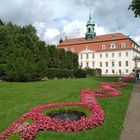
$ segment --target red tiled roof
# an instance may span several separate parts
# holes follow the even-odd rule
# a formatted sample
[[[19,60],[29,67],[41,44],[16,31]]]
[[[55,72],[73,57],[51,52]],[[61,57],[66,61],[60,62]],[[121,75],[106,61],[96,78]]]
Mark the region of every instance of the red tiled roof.
[[[85,49],[86,48],[88,48],[94,51],[103,51],[112,50],[114,49],[110,49],[110,44],[114,42],[116,46],[115,50],[116,49],[123,49],[120,46],[121,43],[125,43],[126,44],[126,48],[124,48],[124,49],[128,48],[126,49],[132,48],[132,43],[133,43],[131,39],[127,36],[123,35],[125,34],[118,33],[114,33],[116,34],[111,34],[101,35],[97,36],[90,40],[86,40],[85,38],[80,38],[68,39],[64,40],[61,44],[58,45],[59,48],[67,48],[71,50],[72,49],[74,49],[75,52],[79,52]],[[102,45],[105,45],[106,47],[106,49],[104,50],[102,50]]]
[[[103,41],[107,41],[111,40],[109,41],[113,40],[124,39],[128,38],[128,36],[126,36],[120,33],[115,33],[117,34],[109,34],[103,35],[99,35],[90,40],[86,40],[85,38],[78,38],[68,39],[64,40],[60,45],[59,43],[60,46],[63,45],[78,44],[85,43],[89,43],[94,42],[94,43]]]

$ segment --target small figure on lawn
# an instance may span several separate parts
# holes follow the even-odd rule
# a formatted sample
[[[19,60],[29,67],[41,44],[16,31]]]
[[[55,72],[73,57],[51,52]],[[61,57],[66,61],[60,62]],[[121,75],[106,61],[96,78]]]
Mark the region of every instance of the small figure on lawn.
[[[139,73],[137,71],[136,76],[136,80],[139,80]]]

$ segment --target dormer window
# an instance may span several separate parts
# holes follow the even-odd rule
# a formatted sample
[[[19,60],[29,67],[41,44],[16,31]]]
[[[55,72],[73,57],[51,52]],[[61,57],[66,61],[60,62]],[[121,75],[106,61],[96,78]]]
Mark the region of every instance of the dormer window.
[[[132,48],[135,48],[135,44],[133,42],[132,44]]]
[[[106,45],[103,44],[102,46],[102,50],[105,50],[106,49]]]
[[[75,52],[74,48],[71,48],[71,51],[74,52]]]
[[[113,34],[112,39],[115,39],[115,36]]]
[[[135,45],[135,49],[137,49],[137,45]]]
[[[68,48],[64,48],[66,52],[67,50],[68,52]]]
[[[125,43],[121,43],[120,47],[121,45],[121,48],[125,48],[126,46],[126,44]]]
[[[115,49],[116,47],[115,43],[113,43],[110,45],[110,49]]]

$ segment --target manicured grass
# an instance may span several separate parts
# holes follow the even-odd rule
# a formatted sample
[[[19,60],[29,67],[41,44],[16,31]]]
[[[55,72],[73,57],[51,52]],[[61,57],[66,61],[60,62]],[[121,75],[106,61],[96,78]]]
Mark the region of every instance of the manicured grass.
[[[79,101],[79,93],[81,89],[88,88],[98,88],[99,83],[103,81],[115,81],[111,78],[87,78],[85,79],[76,79],[56,80],[42,81],[38,82],[20,83],[12,83],[0,82],[0,132],[6,129],[9,125],[12,122],[18,118],[23,114],[27,112],[31,108],[38,105],[43,104],[58,102],[66,102]],[[101,99],[97,98],[101,106],[105,112],[105,122],[101,126],[86,131],[71,133],[60,133],[49,131],[44,132],[40,132],[36,138],[36,140],[92,140],[119,140],[120,135],[125,115],[127,108],[130,95],[133,85],[128,83],[127,87],[122,88],[118,89],[121,90],[123,94],[118,97],[113,97],[105,98]]]

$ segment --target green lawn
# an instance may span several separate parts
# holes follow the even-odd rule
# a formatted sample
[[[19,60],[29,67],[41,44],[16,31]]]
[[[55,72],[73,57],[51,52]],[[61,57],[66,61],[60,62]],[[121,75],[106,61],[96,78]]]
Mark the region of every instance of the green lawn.
[[[16,83],[0,82],[0,132],[6,129],[9,124],[25,113],[31,108],[40,104],[44,104],[58,102],[64,102],[79,101],[79,93],[81,89],[88,88],[98,88],[99,83],[102,81],[109,81],[113,80],[109,78],[108,79],[102,78],[87,78],[85,79],[76,79],[56,80],[52,80],[36,82],[20,83]],[[102,99],[97,98],[97,99],[101,105],[105,112],[105,122],[100,126],[96,128],[85,131],[72,133],[60,133],[49,131],[44,132],[40,132],[36,138],[36,140],[119,140],[120,135],[124,119],[133,85],[130,84],[126,87],[118,89],[124,93],[118,97],[113,97]]]

